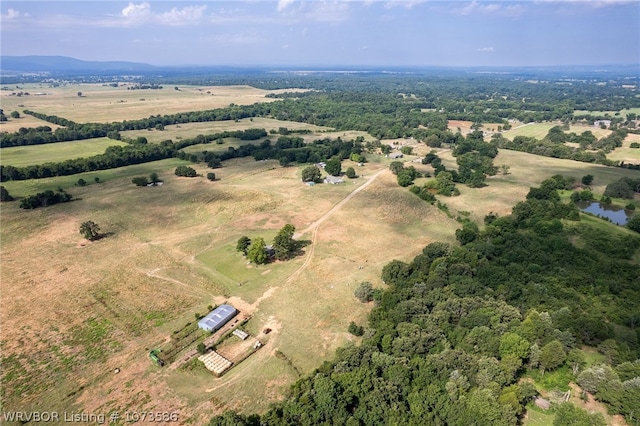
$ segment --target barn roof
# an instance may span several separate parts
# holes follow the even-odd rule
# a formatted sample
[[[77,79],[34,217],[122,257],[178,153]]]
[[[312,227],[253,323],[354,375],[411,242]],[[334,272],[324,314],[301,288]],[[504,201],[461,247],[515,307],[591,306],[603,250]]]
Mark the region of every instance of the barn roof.
[[[222,325],[229,321],[237,312],[235,308],[229,305],[224,304],[219,306],[197,322],[200,328],[206,328],[214,330],[218,329]]]

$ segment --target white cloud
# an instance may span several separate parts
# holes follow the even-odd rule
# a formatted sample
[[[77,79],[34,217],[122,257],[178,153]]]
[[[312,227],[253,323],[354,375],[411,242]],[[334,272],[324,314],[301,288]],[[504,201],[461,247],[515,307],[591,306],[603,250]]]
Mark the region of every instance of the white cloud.
[[[599,8],[611,6],[623,5],[637,3],[637,0],[587,0],[589,1],[581,0],[536,0],[535,3],[568,3],[566,4],[575,3],[579,3],[582,5],[594,8]]]
[[[462,7],[456,7],[452,9],[453,13],[455,14],[464,16],[485,14],[498,15],[512,17],[520,16],[524,11],[524,6],[512,3],[490,3],[474,0]]]
[[[494,47],[483,47],[478,49],[479,52],[488,53],[493,53],[495,51]]]
[[[135,25],[139,25],[147,23],[156,23],[162,25],[179,26],[197,23],[201,20],[207,7],[206,5],[196,6],[186,6],[180,9],[174,7],[169,11],[159,13],[151,10],[151,4],[147,2],[136,4],[130,1],[129,5],[122,10],[121,15],[124,19],[124,25],[130,26]]]
[[[122,16],[129,19],[136,19],[145,18],[151,15],[151,5],[147,2],[142,3],[138,5],[130,2],[129,5],[122,10]]]
[[[394,7],[403,7],[409,9],[411,9],[417,5],[424,3],[428,0],[389,0],[385,3],[384,7],[387,9],[390,9]]]
[[[207,7],[205,4],[201,6],[188,6],[179,10],[174,8],[170,11],[162,13],[157,16],[159,22],[167,25],[178,26],[196,23],[201,20]]]
[[[22,17],[27,17],[30,15],[27,13],[22,13],[14,9],[10,8],[9,7],[6,14],[4,14],[0,15],[1,19],[4,20],[13,20],[18,19]]]
[[[291,4],[296,0],[278,0],[277,9],[280,12],[284,10]]]
[[[307,18],[318,22],[333,23],[341,22],[349,18],[349,11],[350,13],[348,2],[340,1],[318,1],[310,4],[311,10],[306,15]]]

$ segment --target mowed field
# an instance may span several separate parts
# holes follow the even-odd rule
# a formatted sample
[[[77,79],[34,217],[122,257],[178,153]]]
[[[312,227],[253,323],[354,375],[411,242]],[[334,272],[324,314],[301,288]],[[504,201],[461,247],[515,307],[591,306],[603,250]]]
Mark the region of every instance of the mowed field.
[[[119,88],[101,84],[68,84],[58,87],[42,84],[26,84],[0,91],[0,103],[6,115],[17,110],[22,116],[25,109],[47,114],[60,116],[80,123],[93,122],[109,122],[147,118],[152,115],[161,114],[169,114],[226,107],[233,103],[237,105],[247,105],[259,102],[273,102],[275,98],[267,98],[266,94],[282,92],[258,89],[248,86],[185,86],[163,85],[163,89],[128,90],[133,87],[134,83],[120,83]],[[30,121],[23,118],[0,124],[0,131],[16,131],[20,127],[29,127]],[[19,97],[11,93],[26,92],[31,94]],[[49,125],[38,119],[33,125]],[[77,96],[80,91],[83,96]],[[286,89],[290,92],[296,90]]]
[[[62,142],[50,144],[35,145],[0,148],[0,163],[4,165],[9,165],[18,167],[41,164],[49,162],[60,162],[65,160],[91,156],[101,154],[110,146],[126,146],[126,143],[104,137],[77,141]]]

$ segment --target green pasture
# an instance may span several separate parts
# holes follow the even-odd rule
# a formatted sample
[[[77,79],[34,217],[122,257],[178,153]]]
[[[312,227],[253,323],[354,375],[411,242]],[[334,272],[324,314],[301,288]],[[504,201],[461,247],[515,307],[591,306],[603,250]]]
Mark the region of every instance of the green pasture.
[[[512,140],[518,136],[532,137],[538,139],[544,139],[547,135],[550,129],[561,124],[557,123],[552,123],[546,122],[544,123],[532,123],[520,125],[502,133],[505,138]],[[602,129],[598,127],[585,125],[572,125],[568,131],[564,133],[573,133],[580,134],[586,131],[593,133],[595,137],[599,139],[610,134],[611,130]]]
[[[601,116],[608,115],[612,117],[620,115],[626,118],[628,113],[634,113],[640,116],[640,108],[627,108],[629,109],[624,109],[620,111],[600,111],[578,110],[574,111],[574,115],[585,115],[587,114],[597,116]]]
[[[59,188],[67,189],[75,187],[80,178],[84,179],[88,185],[98,185],[105,182],[121,178],[130,184],[130,179],[136,176],[148,176],[152,171],[161,174],[160,178],[162,179],[162,170],[166,173],[173,173],[173,169],[179,165],[191,164],[189,162],[174,158],[105,170],[81,173],[74,175],[16,181],[7,181],[2,184],[9,192],[13,197],[23,197],[47,190],[56,190]],[[99,183],[94,182],[96,177],[99,179]]]
[[[219,133],[225,131],[233,131],[250,129],[255,128],[264,128],[268,133],[271,130],[277,130],[281,127],[285,127],[290,130],[310,130],[314,132],[320,132],[331,131],[331,128],[290,121],[285,121],[268,118],[256,117],[236,120],[232,120],[205,122],[187,123],[165,126],[163,130],[136,130],[120,132],[123,137],[130,138],[145,137],[151,143],[158,143],[165,140],[172,140],[175,142],[181,139],[188,139],[197,137],[199,135],[205,135]],[[270,134],[268,137],[275,141],[281,135],[277,134]],[[291,136],[299,136],[296,134],[291,134]]]
[[[23,146],[0,148],[0,163],[4,165],[9,165],[19,167],[42,164],[50,162],[59,162],[71,159],[87,157],[95,155],[103,154],[108,147],[113,146],[124,146],[128,144],[104,137],[100,138],[36,145]]]

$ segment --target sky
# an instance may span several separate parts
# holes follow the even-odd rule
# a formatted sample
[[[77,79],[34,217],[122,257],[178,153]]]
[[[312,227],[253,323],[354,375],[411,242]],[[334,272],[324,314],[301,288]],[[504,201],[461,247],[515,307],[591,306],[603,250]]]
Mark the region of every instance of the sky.
[[[640,65],[640,0],[562,0],[504,1],[500,0],[446,1],[422,0],[343,0],[123,1],[4,1],[0,2],[0,49],[2,55],[59,55],[94,61],[131,61],[163,66],[197,65],[216,66],[372,66],[379,67],[443,66],[454,67],[481,66],[549,66],[617,64]]]

